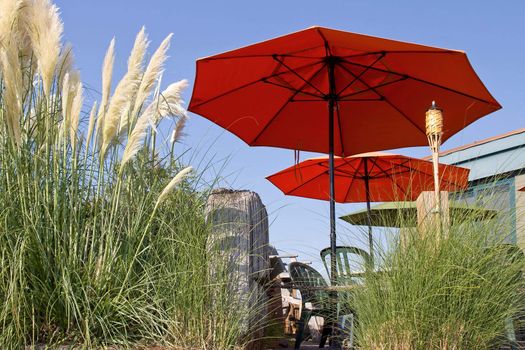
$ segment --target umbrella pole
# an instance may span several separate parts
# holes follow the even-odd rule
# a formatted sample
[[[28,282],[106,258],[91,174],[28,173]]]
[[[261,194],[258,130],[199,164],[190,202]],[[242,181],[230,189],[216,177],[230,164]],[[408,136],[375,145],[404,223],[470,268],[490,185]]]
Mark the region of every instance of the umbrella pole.
[[[330,269],[330,279],[332,285],[337,285],[336,256],[336,233],[335,210],[335,195],[334,162],[334,122],[333,118],[334,110],[333,102],[331,99],[329,102],[329,141],[330,145],[329,150],[329,161],[330,203],[330,246],[331,250]]]
[[[335,189],[334,166],[334,112],[336,100],[336,90],[335,85],[334,62],[330,56],[327,63],[328,68],[329,88],[330,95],[328,99],[329,136],[329,163],[330,217],[330,248],[331,252],[330,257],[330,281],[332,286],[337,286],[337,276],[336,255],[337,249],[336,236],[335,201]],[[333,310],[331,326],[331,333],[334,338],[333,341],[334,348],[339,348],[339,340],[337,336],[338,296],[336,291],[330,294],[333,301]]]
[[[337,285],[336,246],[337,246],[336,239],[335,203],[335,189],[334,166],[334,111],[336,100],[336,93],[334,67],[335,63],[331,58],[333,57],[328,57],[327,68],[328,68],[329,90],[328,106],[329,140],[329,180],[330,202],[330,246],[331,250],[330,281],[332,285]]]
[[[367,214],[368,236],[369,249],[370,257],[370,264],[373,271],[374,267],[374,250],[373,237],[371,217],[370,194],[369,183],[368,162],[366,158],[364,160],[364,168],[365,176],[364,174],[365,190],[366,196]]]

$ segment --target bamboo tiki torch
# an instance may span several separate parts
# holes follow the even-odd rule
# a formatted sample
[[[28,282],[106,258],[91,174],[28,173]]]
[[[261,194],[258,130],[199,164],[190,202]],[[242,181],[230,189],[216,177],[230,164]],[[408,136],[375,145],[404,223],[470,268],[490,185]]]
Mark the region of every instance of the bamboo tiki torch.
[[[435,209],[439,215],[440,227],[441,225],[441,200],[440,195],[439,166],[439,153],[443,131],[443,114],[441,109],[436,105],[435,101],[432,101],[432,105],[426,112],[426,132],[429,144],[432,154],[434,177],[435,205]]]

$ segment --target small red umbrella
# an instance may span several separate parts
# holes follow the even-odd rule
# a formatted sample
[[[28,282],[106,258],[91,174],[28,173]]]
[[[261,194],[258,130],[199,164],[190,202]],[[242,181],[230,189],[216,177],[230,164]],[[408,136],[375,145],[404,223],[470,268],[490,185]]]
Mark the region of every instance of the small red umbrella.
[[[198,60],[195,82],[189,110],[205,117],[228,130],[252,146],[269,146],[328,153],[332,164],[334,155],[345,156],[368,151],[427,145],[424,114],[431,101],[436,100],[445,112],[443,141],[466,126],[485,115],[501,108],[485,87],[471,66],[464,52],[402,42],[319,27],[313,27],[298,32]],[[332,252],[331,268],[335,271],[335,256],[336,242],[334,201],[330,200],[330,237]],[[329,176],[331,185],[330,198],[336,198],[333,176]]]
[[[343,158],[338,156],[334,160],[334,170],[336,193],[335,201],[341,203],[367,202],[370,253],[373,257],[373,248],[372,231],[370,219],[370,202],[411,201],[415,200],[422,191],[429,191],[433,189],[434,183],[433,163],[429,161],[400,155],[377,152],[371,152]],[[267,177],[269,181],[281,190],[283,194],[330,201],[329,179],[329,157],[319,157],[304,161]],[[442,190],[453,192],[466,188],[468,184],[469,169],[450,165],[440,164],[439,169]]]

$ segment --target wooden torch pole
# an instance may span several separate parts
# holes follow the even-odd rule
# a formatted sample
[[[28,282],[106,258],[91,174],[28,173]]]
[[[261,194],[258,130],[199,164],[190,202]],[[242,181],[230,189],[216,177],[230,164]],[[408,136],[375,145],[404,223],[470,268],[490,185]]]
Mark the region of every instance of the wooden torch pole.
[[[432,101],[432,106],[426,111],[426,132],[430,148],[432,152],[432,156],[434,177],[435,207],[435,211],[438,218],[438,224],[440,235],[442,231],[442,214],[440,190],[439,171],[439,153],[443,131],[443,114],[441,109],[436,105],[435,101]]]

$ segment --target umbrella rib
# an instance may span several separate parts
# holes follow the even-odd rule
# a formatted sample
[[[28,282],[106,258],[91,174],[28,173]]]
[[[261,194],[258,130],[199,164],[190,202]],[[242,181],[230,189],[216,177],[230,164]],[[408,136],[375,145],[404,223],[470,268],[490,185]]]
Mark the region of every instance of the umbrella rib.
[[[359,166],[357,167],[353,166],[352,162],[345,157],[340,158],[342,159],[344,163],[336,167],[337,170],[342,171],[340,170],[337,168],[339,168],[345,165],[351,168],[354,171],[348,172],[343,171],[341,172],[343,172],[351,177],[355,177],[355,175],[351,175],[357,172],[358,172]],[[359,158],[350,158],[353,160],[357,159]]]
[[[386,171],[378,165],[375,159],[371,158],[370,160],[377,165],[378,169],[382,172],[389,178],[391,178],[390,177]],[[399,185],[396,181],[392,181],[395,185],[405,196],[406,198],[407,194],[406,191],[402,188]]]
[[[356,77],[341,90],[338,93],[337,91],[337,96],[339,96],[341,94],[358,80],[358,77],[360,77],[364,74],[373,66],[383,58],[385,57],[386,53],[384,52],[382,52],[376,59],[374,62],[367,67]]]
[[[328,41],[324,35],[321,31],[319,27],[318,26],[317,31],[319,35],[323,41],[324,42],[325,52],[326,56],[332,56],[332,52],[330,47]]]
[[[353,177],[349,185],[344,198],[345,202],[347,202],[347,199],[349,195],[353,185],[356,179],[356,177]],[[356,168],[351,165],[349,164],[351,163],[345,163],[351,166],[357,172],[359,167]]]
[[[371,87],[369,84],[362,80],[363,79],[358,78],[358,80],[379,96],[389,105],[405,118],[408,121],[418,130],[424,135],[426,136],[426,131],[424,130],[407,116],[403,111],[396,106],[387,98],[383,95],[377,91],[375,87]],[[355,74],[342,65],[339,66],[352,75],[355,76]]]
[[[385,73],[390,73],[401,77],[405,76],[406,78],[410,79],[426,84],[446,90],[452,92],[462,95],[469,98],[489,104],[495,106],[501,107],[499,104],[471,95],[454,89],[438,84],[406,74],[402,74],[394,71],[388,70],[383,69],[375,67],[370,67],[370,69]],[[354,62],[349,61],[345,61],[345,63],[361,67],[368,67],[365,65]]]
[[[367,85],[368,89],[363,90],[355,92],[345,95],[341,96],[340,99],[350,97],[364,93],[370,91],[372,91],[379,95],[374,89],[381,88],[385,86],[391,85],[399,82],[408,79],[408,77],[400,77],[399,79],[379,84],[373,87],[371,87]],[[342,100],[345,101],[355,101],[353,100]],[[344,67],[345,71],[349,72],[351,71],[347,71]],[[360,82],[364,82],[363,81],[359,79]]]
[[[418,173],[423,174],[428,176],[432,176],[433,174],[432,172],[430,173],[421,170],[421,169],[408,166],[406,164],[411,162],[412,160],[408,159],[402,163],[400,163],[396,164],[396,167],[400,167],[405,169],[410,173]],[[443,169],[442,174],[440,178],[441,183],[444,183],[454,187],[458,187],[457,183],[453,181],[448,179],[445,175],[445,169]],[[403,172],[392,172],[392,175],[396,175],[403,174]],[[418,162],[422,160],[418,159],[414,160]],[[411,184],[412,182],[413,178],[411,176]],[[440,166],[441,168],[441,163]]]
[[[368,174],[369,178],[371,178],[370,175],[371,172],[375,170],[376,166],[378,169],[378,164],[376,163],[372,163],[370,168],[368,170]]]
[[[277,118],[287,105],[288,103],[292,101],[294,97],[298,94],[300,90],[297,90],[292,94],[278,110],[270,119],[265,125],[257,134],[252,140],[250,143],[251,144],[255,143],[259,138],[266,130],[275,119]],[[317,74],[323,70],[325,66],[325,64],[323,64],[310,78],[310,79],[314,78]],[[304,86],[300,89],[304,88]]]
[[[272,74],[247,83],[227,91],[201,102],[194,104],[191,108],[199,107],[203,105],[225,96],[237,91],[258,83],[263,82],[268,79],[280,76],[289,73],[287,70],[283,72],[275,73]],[[316,62],[301,66],[296,69],[301,69],[311,67],[320,63],[316,61]]]
[[[389,54],[415,54],[419,53],[424,54],[451,54],[464,53],[460,51],[449,50],[447,49],[443,49],[441,50],[393,50],[383,51],[381,52],[386,52]]]
[[[339,99],[336,101],[341,102],[363,102],[382,101],[382,99],[380,98],[364,98],[360,99],[356,99],[344,100]],[[319,99],[295,99],[291,101],[289,102],[319,102]],[[294,91],[296,90],[291,90]]]
[[[299,74],[292,68],[285,64],[283,60],[279,59],[278,55],[272,55],[273,59],[278,62],[283,66],[290,72],[296,76],[303,81],[303,82],[311,87],[321,94],[322,95],[326,95],[308,80],[307,80]],[[316,63],[323,63],[323,61],[320,61]],[[304,84],[303,87],[304,89]]]
[[[322,96],[316,95],[316,94],[304,91],[299,89],[299,90],[292,87],[293,86],[288,86],[281,84],[280,84],[264,79],[263,82],[280,87],[284,88],[296,93],[299,93],[314,97],[319,97],[318,99],[314,99],[311,101],[317,101],[322,100],[325,98]]]
[[[430,176],[434,175],[433,174],[432,172],[428,173],[430,172],[422,171],[421,169],[408,166],[406,164],[411,162],[412,161],[407,159],[407,160],[402,163],[397,164],[398,167],[400,167],[404,168],[410,172],[415,172]],[[457,187],[456,183],[448,179],[445,175],[445,169],[443,169],[442,174],[440,178],[441,181],[450,185]],[[393,173],[393,175],[397,175],[402,173],[400,172],[395,172],[397,173]],[[415,160],[415,161],[419,162],[422,160],[416,159]],[[441,168],[441,163],[440,166]]]
[[[306,181],[301,183],[290,190],[286,193],[284,194],[292,194],[293,196],[293,192],[297,190],[303,186],[304,186],[309,183],[315,180],[320,176],[323,174],[320,175],[319,174]],[[318,164],[313,164],[310,166],[314,166]],[[325,172],[322,173],[324,174]]]
[[[344,157],[342,157],[343,163],[339,165],[337,165],[334,169],[334,174],[336,170],[337,170],[341,171],[338,169],[343,166],[348,166],[354,170],[354,172],[358,172],[359,167],[355,167]],[[347,199],[353,184],[358,177],[354,176],[353,176],[351,172],[345,172],[351,180],[347,191],[344,197],[344,202],[347,202]],[[324,167],[328,169],[328,167],[324,165],[320,164]],[[328,170],[324,171],[327,172]]]

